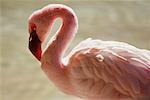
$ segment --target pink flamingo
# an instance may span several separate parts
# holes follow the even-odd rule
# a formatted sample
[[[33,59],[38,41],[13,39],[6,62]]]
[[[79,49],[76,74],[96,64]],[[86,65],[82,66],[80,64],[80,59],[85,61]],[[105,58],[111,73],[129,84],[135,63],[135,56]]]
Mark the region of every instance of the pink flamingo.
[[[30,35],[29,40],[29,48],[35,57],[40,61],[42,69],[51,81],[53,81],[56,86],[62,91],[68,94],[80,97],[85,99],[92,100],[108,99],[112,99],[116,100],[124,98],[133,99],[150,99],[150,51],[137,48],[126,43],[111,41],[105,41],[88,39],[84,41],[77,45],[67,57],[63,58],[63,55],[68,46],[69,43],[75,35],[77,31],[78,27],[78,23],[77,18],[75,14],[72,9],[66,6],[59,4],[51,4],[39,10],[35,11],[29,18],[29,31]],[[60,28],[54,36],[43,53],[41,49],[42,42],[46,39],[54,21],[57,17],[62,19],[62,24]]]

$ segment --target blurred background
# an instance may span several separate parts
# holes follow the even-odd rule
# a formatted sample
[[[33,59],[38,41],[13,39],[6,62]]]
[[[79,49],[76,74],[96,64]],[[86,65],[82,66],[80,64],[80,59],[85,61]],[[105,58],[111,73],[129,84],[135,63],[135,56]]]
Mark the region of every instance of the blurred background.
[[[139,0],[139,2],[134,2],[136,1],[130,2],[123,2],[123,0],[116,1],[92,0],[32,0],[1,0],[0,5],[0,44],[1,42],[0,49],[1,53],[0,58],[0,94],[1,100],[77,100],[78,98],[66,95],[59,91],[54,85],[51,81],[50,82],[42,71],[40,67],[40,63],[32,56],[28,49],[28,35],[29,37],[28,30],[28,18],[32,12],[43,7],[44,6],[53,3],[59,3],[64,4],[70,6],[74,10],[78,17],[79,21],[79,29],[78,33],[72,42],[66,54],[81,41],[85,39],[90,37],[95,39],[110,40],[114,40],[119,41],[126,42],[133,45],[139,47],[137,48],[142,48],[150,50],[150,2],[147,0]],[[53,35],[58,28],[61,21],[57,20],[53,28],[52,33],[49,38]]]

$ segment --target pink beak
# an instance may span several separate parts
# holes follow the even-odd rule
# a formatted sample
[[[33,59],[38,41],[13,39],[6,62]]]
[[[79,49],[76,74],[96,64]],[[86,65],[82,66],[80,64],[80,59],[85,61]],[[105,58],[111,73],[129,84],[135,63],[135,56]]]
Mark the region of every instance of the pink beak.
[[[40,38],[39,40],[37,33],[36,35],[36,31],[34,31],[30,34],[29,41],[29,49],[34,56],[40,61],[41,59],[42,50],[41,49],[41,43]]]

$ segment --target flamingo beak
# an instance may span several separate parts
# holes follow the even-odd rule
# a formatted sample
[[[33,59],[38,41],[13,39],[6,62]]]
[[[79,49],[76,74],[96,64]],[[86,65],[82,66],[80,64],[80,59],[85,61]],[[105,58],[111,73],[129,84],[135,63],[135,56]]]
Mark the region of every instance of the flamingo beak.
[[[30,33],[29,42],[29,49],[34,56],[40,61],[41,59],[42,50],[41,49],[41,43],[40,39],[39,39],[37,34],[35,30]]]

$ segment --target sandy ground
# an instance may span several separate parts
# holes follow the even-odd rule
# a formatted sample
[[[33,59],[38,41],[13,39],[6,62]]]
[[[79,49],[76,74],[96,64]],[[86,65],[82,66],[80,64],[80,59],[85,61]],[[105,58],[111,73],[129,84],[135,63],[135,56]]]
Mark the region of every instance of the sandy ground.
[[[136,46],[140,48],[150,49],[150,2],[134,2],[122,2],[108,1],[104,2],[100,0],[64,0],[66,1],[58,0],[62,2],[47,0],[13,0],[3,0],[0,4],[1,8],[0,23],[0,35],[1,43],[0,47],[1,53],[0,58],[0,94],[1,100],[77,100],[78,98],[66,95],[61,92],[56,88],[52,82],[48,80],[44,73],[42,71],[39,63],[31,54],[28,49],[28,31],[27,27],[28,23],[27,22],[28,18],[32,12],[42,7],[51,3],[60,3],[65,4],[73,8],[77,15],[79,19],[79,29],[78,33],[69,48],[68,52],[78,43],[83,40],[89,37],[105,40],[114,40],[126,42]],[[56,23],[52,32],[53,34],[57,30],[60,23],[59,19]],[[52,34],[51,33],[50,38]]]

